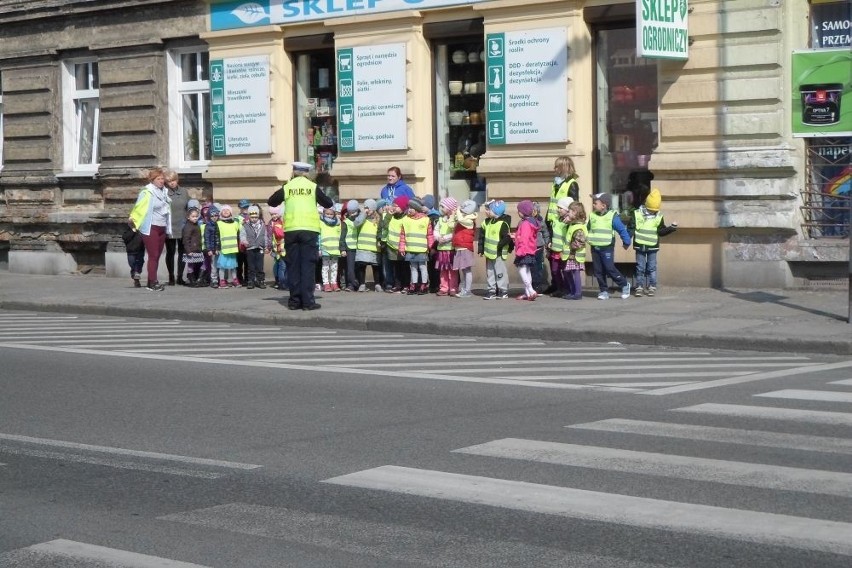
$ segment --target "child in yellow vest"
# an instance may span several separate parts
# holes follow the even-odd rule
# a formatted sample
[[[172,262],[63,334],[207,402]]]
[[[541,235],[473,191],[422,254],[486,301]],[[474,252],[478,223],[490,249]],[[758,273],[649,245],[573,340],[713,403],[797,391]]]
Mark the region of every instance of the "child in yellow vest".
[[[585,228],[587,220],[585,209],[582,203],[574,201],[570,203],[563,203],[561,198],[558,210],[561,223],[564,228],[563,238],[562,267],[563,271],[562,280],[565,290],[563,298],[570,300],[580,300],[582,296],[582,280],[585,267],[586,249],[586,237]]]
[[[677,223],[673,222],[667,227],[660,212],[661,202],[661,195],[659,190],[654,187],[649,194],[644,204],[633,212],[632,227],[634,235],[633,244],[636,254],[635,296],[655,296],[657,285],[657,254],[659,250],[659,238],[677,230]]]
[[[409,264],[410,270],[410,283],[407,294],[415,294],[424,295],[428,293],[428,271],[426,265],[428,261],[428,251],[434,240],[431,222],[426,213],[427,211],[419,200],[415,198],[408,201],[407,216],[402,220],[403,236],[400,240],[401,244],[400,252]]]
[[[223,204],[220,211],[220,217],[217,223],[219,249],[217,260],[217,266],[219,270],[219,289],[229,286],[233,288],[241,286],[237,277],[237,254],[239,250],[238,240],[241,221],[234,219],[231,207]]]
[[[339,291],[338,278],[338,264],[341,256],[340,243],[341,228],[338,216],[333,209],[324,209],[321,215],[321,219],[319,239],[319,252],[322,262],[321,275],[324,292]]]
[[[485,212],[486,217],[481,228],[479,236],[479,254],[486,257],[486,278],[488,289],[483,300],[504,299],[508,298],[509,278],[505,261],[509,254],[514,249],[514,242],[510,233],[511,217],[505,213],[507,204],[501,200],[492,200],[486,203]]]

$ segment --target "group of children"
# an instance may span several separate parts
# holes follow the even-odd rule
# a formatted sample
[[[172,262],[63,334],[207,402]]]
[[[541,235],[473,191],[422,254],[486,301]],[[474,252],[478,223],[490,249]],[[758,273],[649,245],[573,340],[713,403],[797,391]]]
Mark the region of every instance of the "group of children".
[[[543,292],[572,301],[581,299],[588,244],[599,289],[598,299],[609,299],[607,276],[621,289],[621,298],[630,297],[631,285],[613,264],[615,237],[618,233],[626,250],[632,243],[636,252],[635,296],[655,295],[657,283],[656,257],[660,237],[676,230],[676,223],[666,226],[659,211],[661,196],[655,188],[628,221],[632,233],[611,206],[611,195],[602,193],[593,195],[592,215],[587,216],[584,205],[567,195],[556,200],[556,214],[545,222],[536,203],[526,199],[517,204],[518,223],[514,230],[503,200],[491,200],[484,204],[484,220],[477,236],[478,203],[470,199],[460,203],[452,197],[441,198],[436,209],[434,197],[410,198],[352,200],[329,209],[319,208],[318,264],[317,289],[326,292],[367,290],[366,268],[372,268],[373,290],[414,295],[435,294],[463,298],[472,296],[473,269],[476,262],[474,241],[479,255],[484,256],[487,290],[483,300],[509,298],[509,278],[506,262],[511,252],[524,289],[517,300],[533,301]],[[201,206],[197,200],[189,200],[182,236],[189,287],[233,288],[242,286],[236,274],[238,254],[243,253],[247,267],[245,288],[265,288],[264,255],[272,255],[275,288],[287,289],[284,238],[283,206],[269,209],[270,220],[265,223],[259,206],[242,200],[238,216],[229,205],[211,203]],[[536,289],[535,273],[542,270],[545,256],[549,261],[552,285],[546,290]],[[130,252],[137,244],[132,239],[126,244],[132,271],[141,272],[139,256]]]

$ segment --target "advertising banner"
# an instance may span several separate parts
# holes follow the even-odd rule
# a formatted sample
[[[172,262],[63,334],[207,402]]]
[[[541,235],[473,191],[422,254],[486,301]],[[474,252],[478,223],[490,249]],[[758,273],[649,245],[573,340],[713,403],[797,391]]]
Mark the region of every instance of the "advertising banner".
[[[837,1],[829,3],[812,3],[811,10],[813,30],[812,36],[814,48],[836,48],[852,46],[852,3],[845,1]]]
[[[636,0],[637,38],[636,55],[647,58],[687,60],[688,56],[688,9],[687,0]]]
[[[468,5],[486,0],[210,0],[210,31],[274,24],[285,24],[341,17],[361,16],[395,11],[418,10],[456,5]]]
[[[396,149],[407,149],[407,93],[405,75],[406,66],[405,43],[339,49],[336,54],[338,87],[338,144],[341,152]]]
[[[211,60],[210,65],[212,152],[213,156],[221,156],[243,154],[267,154],[271,152],[269,71],[270,65],[269,55]]]
[[[852,136],[852,53],[849,49],[798,51],[792,54],[792,125],[793,135],[797,137],[817,137]]]
[[[488,34],[485,43],[486,58],[487,142],[494,145],[524,143],[564,142],[568,141],[567,122],[568,99],[567,94],[567,29],[563,27]]]

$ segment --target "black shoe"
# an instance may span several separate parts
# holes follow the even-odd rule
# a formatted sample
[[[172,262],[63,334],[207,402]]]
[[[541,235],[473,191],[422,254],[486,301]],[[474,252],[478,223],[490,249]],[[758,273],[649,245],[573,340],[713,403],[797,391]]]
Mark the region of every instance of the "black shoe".
[[[317,310],[321,308],[321,304],[315,303],[307,306],[303,306],[302,309],[304,311],[310,311]]]
[[[260,289],[266,289],[267,287],[264,281],[259,281],[256,283],[256,287]]]
[[[175,284],[175,279],[172,277],[171,276],[168,280],[168,285],[170,286],[174,286]]]
[[[246,286],[247,289],[254,289],[255,287],[254,283],[253,282],[249,282]]]
[[[136,288],[141,288],[141,283],[139,279],[134,279],[133,281],[135,289]]]
[[[158,282],[149,283],[151,282],[149,282],[145,288],[149,291],[162,291],[166,288],[163,285]]]
[[[298,310],[302,309],[302,304],[297,302],[288,302],[287,306],[289,310]]]
[[[181,278],[182,279],[177,279],[176,284],[181,286],[185,286],[188,285],[187,281]]]
[[[539,293],[539,294],[548,295],[552,294],[555,292],[557,292],[557,288],[555,286],[551,285],[540,292]]]

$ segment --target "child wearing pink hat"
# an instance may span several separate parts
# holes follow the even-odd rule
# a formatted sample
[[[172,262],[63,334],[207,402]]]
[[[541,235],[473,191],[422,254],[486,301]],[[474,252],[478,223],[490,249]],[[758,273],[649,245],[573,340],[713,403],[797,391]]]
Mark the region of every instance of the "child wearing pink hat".
[[[440,200],[439,207],[440,216],[435,227],[435,247],[437,252],[435,266],[439,273],[439,285],[438,296],[447,296],[457,291],[458,285],[458,273],[453,268],[453,237],[455,226],[455,213],[458,206],[458,201],[450,196]]]
[[[531,267],[536,263],[537,235],[541,227],[539,222],[534,216],[534,209],[533,204],[529,199],[519,202],[517,208],[520,219],[515,236],[515,258],[514,263],[517,267],[524,286],[524,293],[518,296],[517,300],[525,300],[534,301],[537,296],[532,284],[532,278]]]

